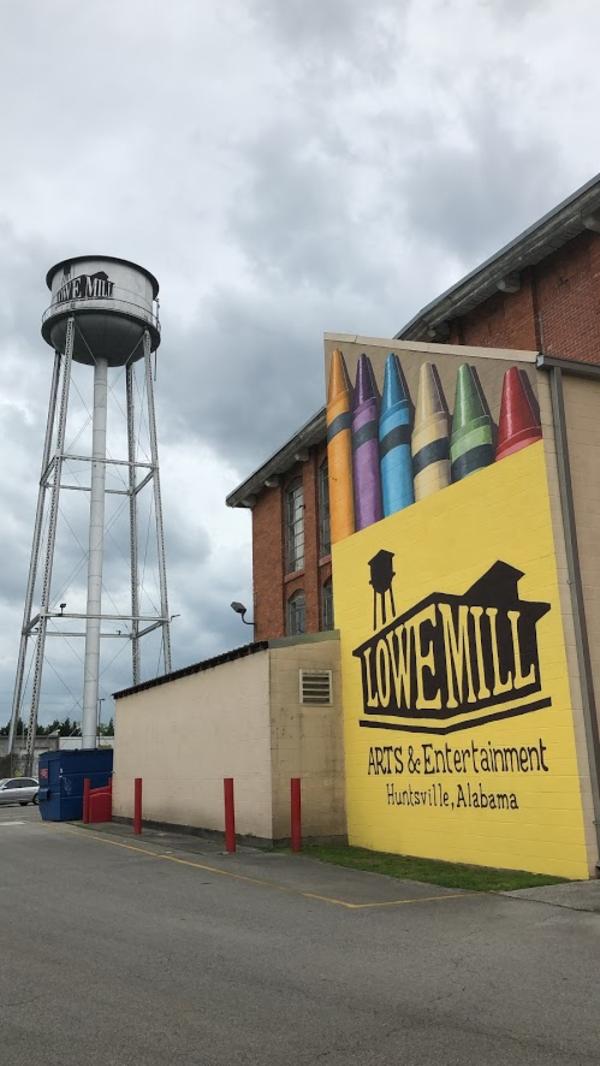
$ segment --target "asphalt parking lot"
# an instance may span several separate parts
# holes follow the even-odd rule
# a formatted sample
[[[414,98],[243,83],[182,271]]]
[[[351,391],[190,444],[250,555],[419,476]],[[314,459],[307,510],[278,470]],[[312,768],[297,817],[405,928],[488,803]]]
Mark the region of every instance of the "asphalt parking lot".
[[[39,1062],[53,1066],[120,1066],[274,1064],[369,1066],[373,1064],[522,1064],[546,1066],[599,1062],[597,970],[600,947],[600,916],[591,908],[600,901],[594,885],[583,910],[573,909],[573,889],[543,901],[525,893],[512,896],[468,894],[328,866],[309,859],[247,849],[225,857],[218,843],[154,832],[135,839],[126,827],[97,830],[41,823],[36,809],[0,806],[0,1061],[10,1066]]]

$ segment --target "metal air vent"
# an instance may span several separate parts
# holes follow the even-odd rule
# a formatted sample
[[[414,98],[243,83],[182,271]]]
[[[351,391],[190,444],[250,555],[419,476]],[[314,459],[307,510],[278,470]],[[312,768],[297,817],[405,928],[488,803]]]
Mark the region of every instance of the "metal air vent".
[[[310,705],[332,705],[332,672],[328,670],[309,671],[300,669],[299,674],[299,689],[300,703]]]

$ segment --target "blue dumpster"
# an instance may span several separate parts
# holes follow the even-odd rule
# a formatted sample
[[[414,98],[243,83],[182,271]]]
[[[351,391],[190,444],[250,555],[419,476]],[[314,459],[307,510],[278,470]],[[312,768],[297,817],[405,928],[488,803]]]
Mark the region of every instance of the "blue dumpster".
[[[85,777],[90,779],[92,789],[107,785],[112,774],[113,756],[113,749],[80,749],[42,753],[39,759],[39,809],[42,819],[54,821],[71,820],[81,820],[83,811],[83,784]]]

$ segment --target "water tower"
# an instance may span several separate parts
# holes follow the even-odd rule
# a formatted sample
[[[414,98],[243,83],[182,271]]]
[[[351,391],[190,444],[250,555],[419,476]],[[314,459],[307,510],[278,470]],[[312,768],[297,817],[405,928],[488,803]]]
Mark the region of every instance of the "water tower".
[[[46,279],[52,301],[42,317],[42,337],[55,351],[39,487],[10,726],[9,751],[13,749],[16,725],[23,710],[25,667],[29,659],[31,674],[27,750],[29,773],[32,766],[49,622],[80,626],[71,636],[84,637],[82,720],[82,747],[96,746],[101,637],[119,635],[131,641],[132,684],[140,682],[140,640],[158,627],[162,630],[162,657],[165,673],[171,670],[170,631],[151,354],[159,347],[158,282],[149,271],[129,261],[106,256],[80,256],[60,262],[50,269]],[[89,493],[89,518],[87,562],[87,596],[84,610],[74,613],[57,606],[52,583],[61,490],[77,488]],[[106,498],[111,490],[128,497],[130,594],[126,613],[103,612],[103,574]],[[159,601],[156,613],[140,613],[138,502],[144,487],[152,488]],[[65,450],[73,362],[93,367],[93,399],[91,407],[91,447],[88,453]],[[107,450],[107,424],[109,373],[117,382],[124,377],[123,441],[127,441],[127,457],[111,458]],[[136,417],[141,388],[136,389],[134,366],[141,361],[144,415],[149,451],[142,462],[137,446]],[[67,485],[62,481],[65,465],[89,464],[86,484]],[[123,478],[123,489],[107,487],[107,468],[118,467]]]

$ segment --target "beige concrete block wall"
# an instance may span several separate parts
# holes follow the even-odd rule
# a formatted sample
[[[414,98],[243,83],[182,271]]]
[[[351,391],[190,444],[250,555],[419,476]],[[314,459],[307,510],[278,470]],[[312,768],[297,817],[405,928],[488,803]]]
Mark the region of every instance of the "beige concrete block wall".
[[[303,642],[270,648],[271,706],[271,758],[273,770],[273,839],[287,838],[290,834],[290,778],[302,778],[302,828],[305,837],[346,837],[344,768],[339,641],[333,634],[321,634],[321,639],[313,640],[307,637]],[[326,669],[332,671],[332,706],[304,705],[300,702],[299,669],[312,670]]]
[[[149,820],[216,830],[224,829],[223,802],[223,777],[234,777],[236,794],[236,826],[238,833],[270,839],[272,826],[271,771],[271,735],[269,723],[269,654],[267,650],[121,698],[116,701],[115,744],[114,811],[117,816],[133,816],[133,779],[143,777],[143,816]]]
[[[563,378],[565,412],[579,555],[597,709],[600,709],[600,381],[578,377],[564,373]]]
[[[565,531],[560,498],[555,437],[550,388],[550,372],[538,370],[536,382],[548,476],[548,486],[555,544],[557,572],[574,720],[574,728],[585,826],[588,861],[590,876],[595,876],[598,852],[594,821],[594,813],[589,766],[589,759],[573,615],[573,610],[565,544]],[[599,447],[593,443],[594,434],[580,441],[578,432],[573,435],[572,425],[568,432],[571,468],[575,494],[575,479],[578,484],[579,505],[575,499],[575,505],[578,528],[582,519],[581,508],[581,443],[585,452],[588,448]],[[594,403],[600,399],[597,386],[591,382],[564,373],[563,380],[566,419],[569,424],[577,421],[577,403],[572,400],[581,394],[581,388],[591,384],[595,387]],[[600,424],[595,432],[596,441],[600,441]],[[587,594],[584,586],[587,613]],[[588,403],[591,397],[587,396],[584,403]],[[591,629],[588,635],[592,643]]]

